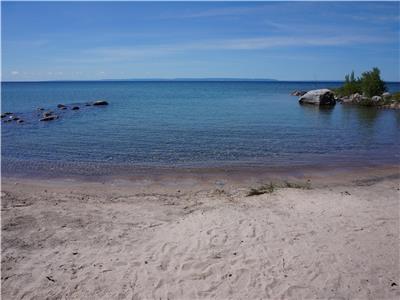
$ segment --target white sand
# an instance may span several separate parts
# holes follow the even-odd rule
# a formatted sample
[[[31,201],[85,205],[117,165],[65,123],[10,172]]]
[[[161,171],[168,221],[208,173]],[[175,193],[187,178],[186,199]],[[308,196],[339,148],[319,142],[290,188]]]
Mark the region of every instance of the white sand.
[[[399,179],[389,179],[368,185],[335,185],[308,190],[296,189],[280,189],[271,194],[246,197],[247,188],[231,186],[218,191],[215,187],[180,188],[179,184],[165,188],[144,187],[139,183],[93,183],[28,181],[3,180],[2,197],[2,299],[398,299],[400,295],[399,246]]]

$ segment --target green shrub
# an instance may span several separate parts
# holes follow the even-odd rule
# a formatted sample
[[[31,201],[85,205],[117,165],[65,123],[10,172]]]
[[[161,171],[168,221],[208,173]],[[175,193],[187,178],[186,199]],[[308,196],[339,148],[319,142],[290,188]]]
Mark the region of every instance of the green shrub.
[[[376,68],[371,69],[373,70],[362,73],[361,77],[356,78],[353,71],[345,76],[345,81],[342,87],[333,89],[337,96],[341,97],[345,96],[349,96],[356,93],[362,94],[368,97],[371,97],[376,95],[380,95],[386,91],[386,86],[384,82],[380,77],[380,69]]]
[[[380,77],[380,70],[377,68],[373,68],[372,71],[369,71],[362,73],[361,80],[361,87],[362,91],[367,97],[371,97],[377,95],[381,95],[386,91],[386,87],[385,83]]]

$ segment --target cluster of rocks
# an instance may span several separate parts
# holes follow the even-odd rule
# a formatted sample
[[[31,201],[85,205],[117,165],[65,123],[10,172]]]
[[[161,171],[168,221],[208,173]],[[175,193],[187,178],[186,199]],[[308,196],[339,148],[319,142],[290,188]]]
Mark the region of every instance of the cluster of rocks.
[[[51,110],[47,110],[46,112],[44,108],[37,108],[38,111],[41,112],[39,121],[45,122],[55,120],[59,118],[59,115],[55,112]],[[1,119],[4,119],[3,123],[9,123],[7,122],[15,121],[18,123],[22,123],[25,121],[13,113],[9,112],[4,112],[6,113],[1,114]],[[58,104],[57,107],[60,110],[66,110],[70,109],[75,111],[80,109],[80,105],[70,105]],[[103,106],[108,105],[108,102],[104,100],[97,100],[99,101],[89,102],[84,104],[84,106]]]
[[[8,123],[14,121],[18,123],[23,123],[24,121],[23,119],[14,114],[10,112],[6,112],[1,114],[1,119],[2,119],[4,123]]]
[[[341,97],[337,101],[343,104],[353,104],[358,105],[362,104],[372,106],[379,108],[398,109],[400,109],[400,103],[392,100],[392,95],[388,92],[386,92],[381,95],[380,96],[376,95],[370,98],[365,96],[358,93],[353,94],[349,96]]]
[[[378,96],[374,96],[371,98],[369,98],[365,96],[358,93],[356,93],[349,96],[346,96],[338,98],[338,102],[345,104],[359,104],[365,101],[371,100],[372,103],[376,103],[377,104],[382,101],[383,97],[385,97],[388,95],[390,98],[390,94],[388,93],[384,93],[387,95]]]
[[[386,92],[379,96],[374,96],[370,98],[365,96],[358,93],[353,94],[349,96],[341,97],[336,97],[333,91],[326,89],[319,89],[306,92],[296,90],[290,94],[296,96],[300,96],[299,101],[300,104],[307,104],[323,106],[330,106],[335,105],[337,101],[342,104],[353,104],[375,106],[379,108],[383,108],[400,109],[400,103],[392,102],[391,100],[392,96],[390,93]]]

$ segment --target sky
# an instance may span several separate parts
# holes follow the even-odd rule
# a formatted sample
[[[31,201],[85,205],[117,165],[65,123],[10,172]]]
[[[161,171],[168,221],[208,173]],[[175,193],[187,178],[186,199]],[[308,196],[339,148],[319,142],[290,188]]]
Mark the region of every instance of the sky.
[[[2,59],[2,81],[129,79],[144,78],[268,78],[280,80],[342,80],[345,74],[354,70],[357,75],[374,67],[380,68],[383,79],[389,81],[400,81],[399,64],[400,2],[189,2],[1,2]]]

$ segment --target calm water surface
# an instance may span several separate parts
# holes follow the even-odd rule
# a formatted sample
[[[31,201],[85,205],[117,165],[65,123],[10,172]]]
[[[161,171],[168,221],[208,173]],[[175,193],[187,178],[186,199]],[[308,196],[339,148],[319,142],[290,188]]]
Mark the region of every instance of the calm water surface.
[[[3,173],[37,168],[45,172],[53,165],[74,164],[112,170],[113,166],[192,167],[210,167],[244,165],[282,166],[337,165],[378,165],[400,163],[400,115],[398,111],[337,105],[332,110],[298,105],[297,98],[289,95],[295,89],[305,90],[338,86],[338,83],[272,82],[45,82],[40,83],[2,83],[2,112],[9,111],[17,113],[25,119],[25,124],[2,124],[2,151]],[[106,107],[82,107],[79,111],[63,111],[60,119],[52,122],[38,122],[37,108],[42,107],[57,111],[56,104],[82,103],[98,99],[106,99],[111,104]],[[400,90],[400,83],[388,84],[391,91]]]

